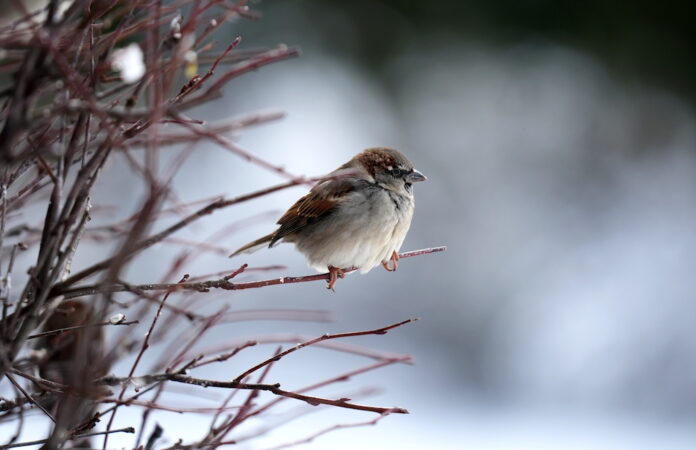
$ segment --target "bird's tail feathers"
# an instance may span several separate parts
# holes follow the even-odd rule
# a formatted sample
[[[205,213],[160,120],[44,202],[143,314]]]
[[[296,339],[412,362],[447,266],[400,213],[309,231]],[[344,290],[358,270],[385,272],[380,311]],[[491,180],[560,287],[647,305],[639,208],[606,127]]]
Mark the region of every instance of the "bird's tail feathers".
[[[228,256],[231,258],[243,253],[249,254],[254,252],[268,245],[272,241],[274,233],[271,233],[247,244],[243,246]]]

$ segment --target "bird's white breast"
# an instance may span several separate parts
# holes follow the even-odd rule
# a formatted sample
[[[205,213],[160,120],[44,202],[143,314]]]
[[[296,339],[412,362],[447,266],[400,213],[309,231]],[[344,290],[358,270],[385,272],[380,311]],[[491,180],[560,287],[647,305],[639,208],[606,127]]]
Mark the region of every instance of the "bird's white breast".
[[[306,257],[310,266],[320,271],[326,271],[328,266],[343,268],[357,267],[364,273],[391,257],[392,253],[399,250],[408,231],[412,218],[414,206],[413,197],[399,194],[382,189],[375,189],[367,192],[359,191],[350,194],[336,211],[322,221],[321,227],[317,227],[296,240],[297,247]]]

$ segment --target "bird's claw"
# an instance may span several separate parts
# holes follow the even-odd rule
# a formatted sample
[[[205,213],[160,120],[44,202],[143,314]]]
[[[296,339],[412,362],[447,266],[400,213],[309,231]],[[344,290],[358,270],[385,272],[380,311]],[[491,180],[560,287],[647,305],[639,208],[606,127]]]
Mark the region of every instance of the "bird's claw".
[[[338,278],[345,278],[345,270],[332,266],[328,266],[329,272],[329,279],[328,283],[327,288],[335,292],[334,286]]]
[[[388,271],[392,272],[397,270],[398,266],[399,254],[395,251],[394,250],[389,260],[385,261],[382,262],[383,267]],[[391,265],[389,264],[391,261]]]

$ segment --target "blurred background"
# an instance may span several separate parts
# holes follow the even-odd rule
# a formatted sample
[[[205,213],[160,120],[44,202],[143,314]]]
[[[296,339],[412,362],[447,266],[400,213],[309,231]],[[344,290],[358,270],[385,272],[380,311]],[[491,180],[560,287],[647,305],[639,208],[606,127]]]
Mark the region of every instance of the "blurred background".
[[[222,44],[241,34],[245,49],[284,42],[303,48],[302,58],[266,67],[231,84],[221,100],[194,115],[211,121],[256,110],[280,109],[288,113],[283,120],[242,133],[239,145],[300,175],[317,176],[334,169],[363,148],[386,145],[401,149],[430,180],[416,186],[417,212],[404,251],[447,244],[448,252],[404,260],[395,274],[377,268],[367,275],[349,275],[332,294],[320,282],[209,295],[210,307],[318,309],[332,312],[334,323],[240,322],[212,330],[205,345],[276,332],[312,335],[375,328],[415,316],[422,320],[384,335],[361,338],[350,342],[414,356],[414,366],[395,366],[362,376],[350,385],[382,387],[381,393],[361,400],[365,403],[408,408],[411,415],[386,417],[378,426],[331,432],[302,448],[499,449],[696,449],[696,276],[696,120],[693,107],[696,99],[696,34],[689,2],[416,1],[412,0],[354,1],[291,0],[254,4],[264,14],[261,22],[237,21],[232,34],[216,36]],[[210,144],[202,144],[175,180],[177,195],[186,202],[222,193],[232,196],[280,183],[284,180]],[[272,230],[274,221],[307,188],[297,187],[211,215],[178,237],[201,240],[239,220],[244,225],[216,243],[231,250]],[[239,266],[287,265],[286,270],[246,278],[311,274],[300,254],[287,245],[231,260],[215,253],[199,258],[191,270],[201,274]],[[274,378],[288,388],[305,384],[317,374],[331,375],[355,367],[355,360],[319,348],[278,363]],[[128,181],[126,161],[115,159],[98,189],[102,202],[115,208],[94,223],[130,215],[140,205],[143,186]],[[365,413],[328,410],[302,418],[256,443],[270,445],[298,439],[331,424],[365,420]],[[164,243],[134,262],[130,270],[130,282],[154,281],[180,249]],[[196,428],[190,417],[162,413],[161,424],[184,424],[169,435]],[[96,245],[93,253],[77,254],[74,266],[84,267],[102,250]],[[123,408],[114,427],[126,425],[140,413]],[[229,371],[210,371],[210,377],[222,378],[238,373],[242,358]],[[110,443],[125,446],[131,438],[112,436]]]

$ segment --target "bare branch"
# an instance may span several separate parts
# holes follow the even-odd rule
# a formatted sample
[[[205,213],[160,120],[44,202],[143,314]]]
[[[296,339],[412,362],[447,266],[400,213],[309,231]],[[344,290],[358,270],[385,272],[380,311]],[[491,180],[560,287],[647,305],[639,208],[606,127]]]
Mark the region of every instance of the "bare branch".
[[[316,438],[335,430],[351,428],[370,426],[376,425],[380,421],[385,418],[388,414],[383,414],[371,420],[361,422],[346,424],[339,424],[328,427],[313,434],[305,438],[292,442],[268,448],[264,450],[278,450],[312,442]]]
[[[346,398],[334,399],[336,400],[306,395],[280,389],[280,384],[265,384],[243,383],[232,381],[219,381],[192,377],[181,374],[169,373],[161,373],[133,378],[127,377],[120,378],[110,376],[102,378],[96,381],[102,384],[110,385],[122,383],[135,382],[144,385],[164,381],[170,381],[205,387],[213,387],[229,389],[257,390],[270,392],[277,395],[302,401],[314,406],[324,404],[344,408],[373,412],[381,414],[392,413],[409,414],[406,409],[395,407],[376,407],[351,403]]]
[[[81,286],[56,292],[66,298],[72,298],[110,292],[129,292],[171,290],[187,290],[201,292],[208,292],[212,289],[239,290],[258,288],[269,286],[307,282],[329,279],[329,272],[320,274],[297,277],[282,277],[273,279],[241,283],[232,283],[225,277],[219,279],[196,282],[169,284],[170,283],[131,285],[120,283],[108,285],[101,284],[97,285]],[[442,246],[406,252],[399,254],[400,259],[445,251],[446,247]],[[344,271],[346,273],[354,272],[357,268],[351,268]]]
[[[68,327],[55,330],[46,331],[28,336],[27,339],[33,339],[61,333],[74,330],[79,329],[90,327],[103,326],[119,326],[117,325],[127,326],[140,323],[137,319],[133,321],[125,321],[113,322],[109,321],[95,324],[90,324]]]
[[[56,421],[54,417],[38,402],[27,392],[23,389],[19,383],[8,373],[4,374],[10,382],[24,395],[27,400],[39,408],[51,421],[55,423]]]
[[[335,334],[326,334],[316,338],[297,345],[247,370],[235,378],[233,381],[240,382],[252,373],[265,366],[279,360],[283,357],[298,350],[318,343],[323,341],[350,337],[370,335],[380,335],[385,334],[390,330],[418,320],[419,319],[409,319],[384,327],[372,330]]]
[[[132,427],[126,427],[120,429],[105,431],[87,433],[75,435],[71,438],[75,439],[95,436],[118,433],[135,433],[135,429]],[[43,439],[41,440],[29,441],[25,442],[7,445],[2,448],[13,448],[34,445],[42,444],[47,443],[50,439]]]
[[[409,355],[404,357],[398,358],[385,359],[377,362],[334,377],[329,378],[320,382],[298,389],[294,392],[302,393],[307,392],[329,385],[339,382],[343,382],[348,380],[357,375],[377,369],[382,367],[400,362],[410,362],[411,358]],[[279,397],[259,407],[247,416],[250,417],[259,415],[275,406],[278,403],[286,399],[283,397]]]

